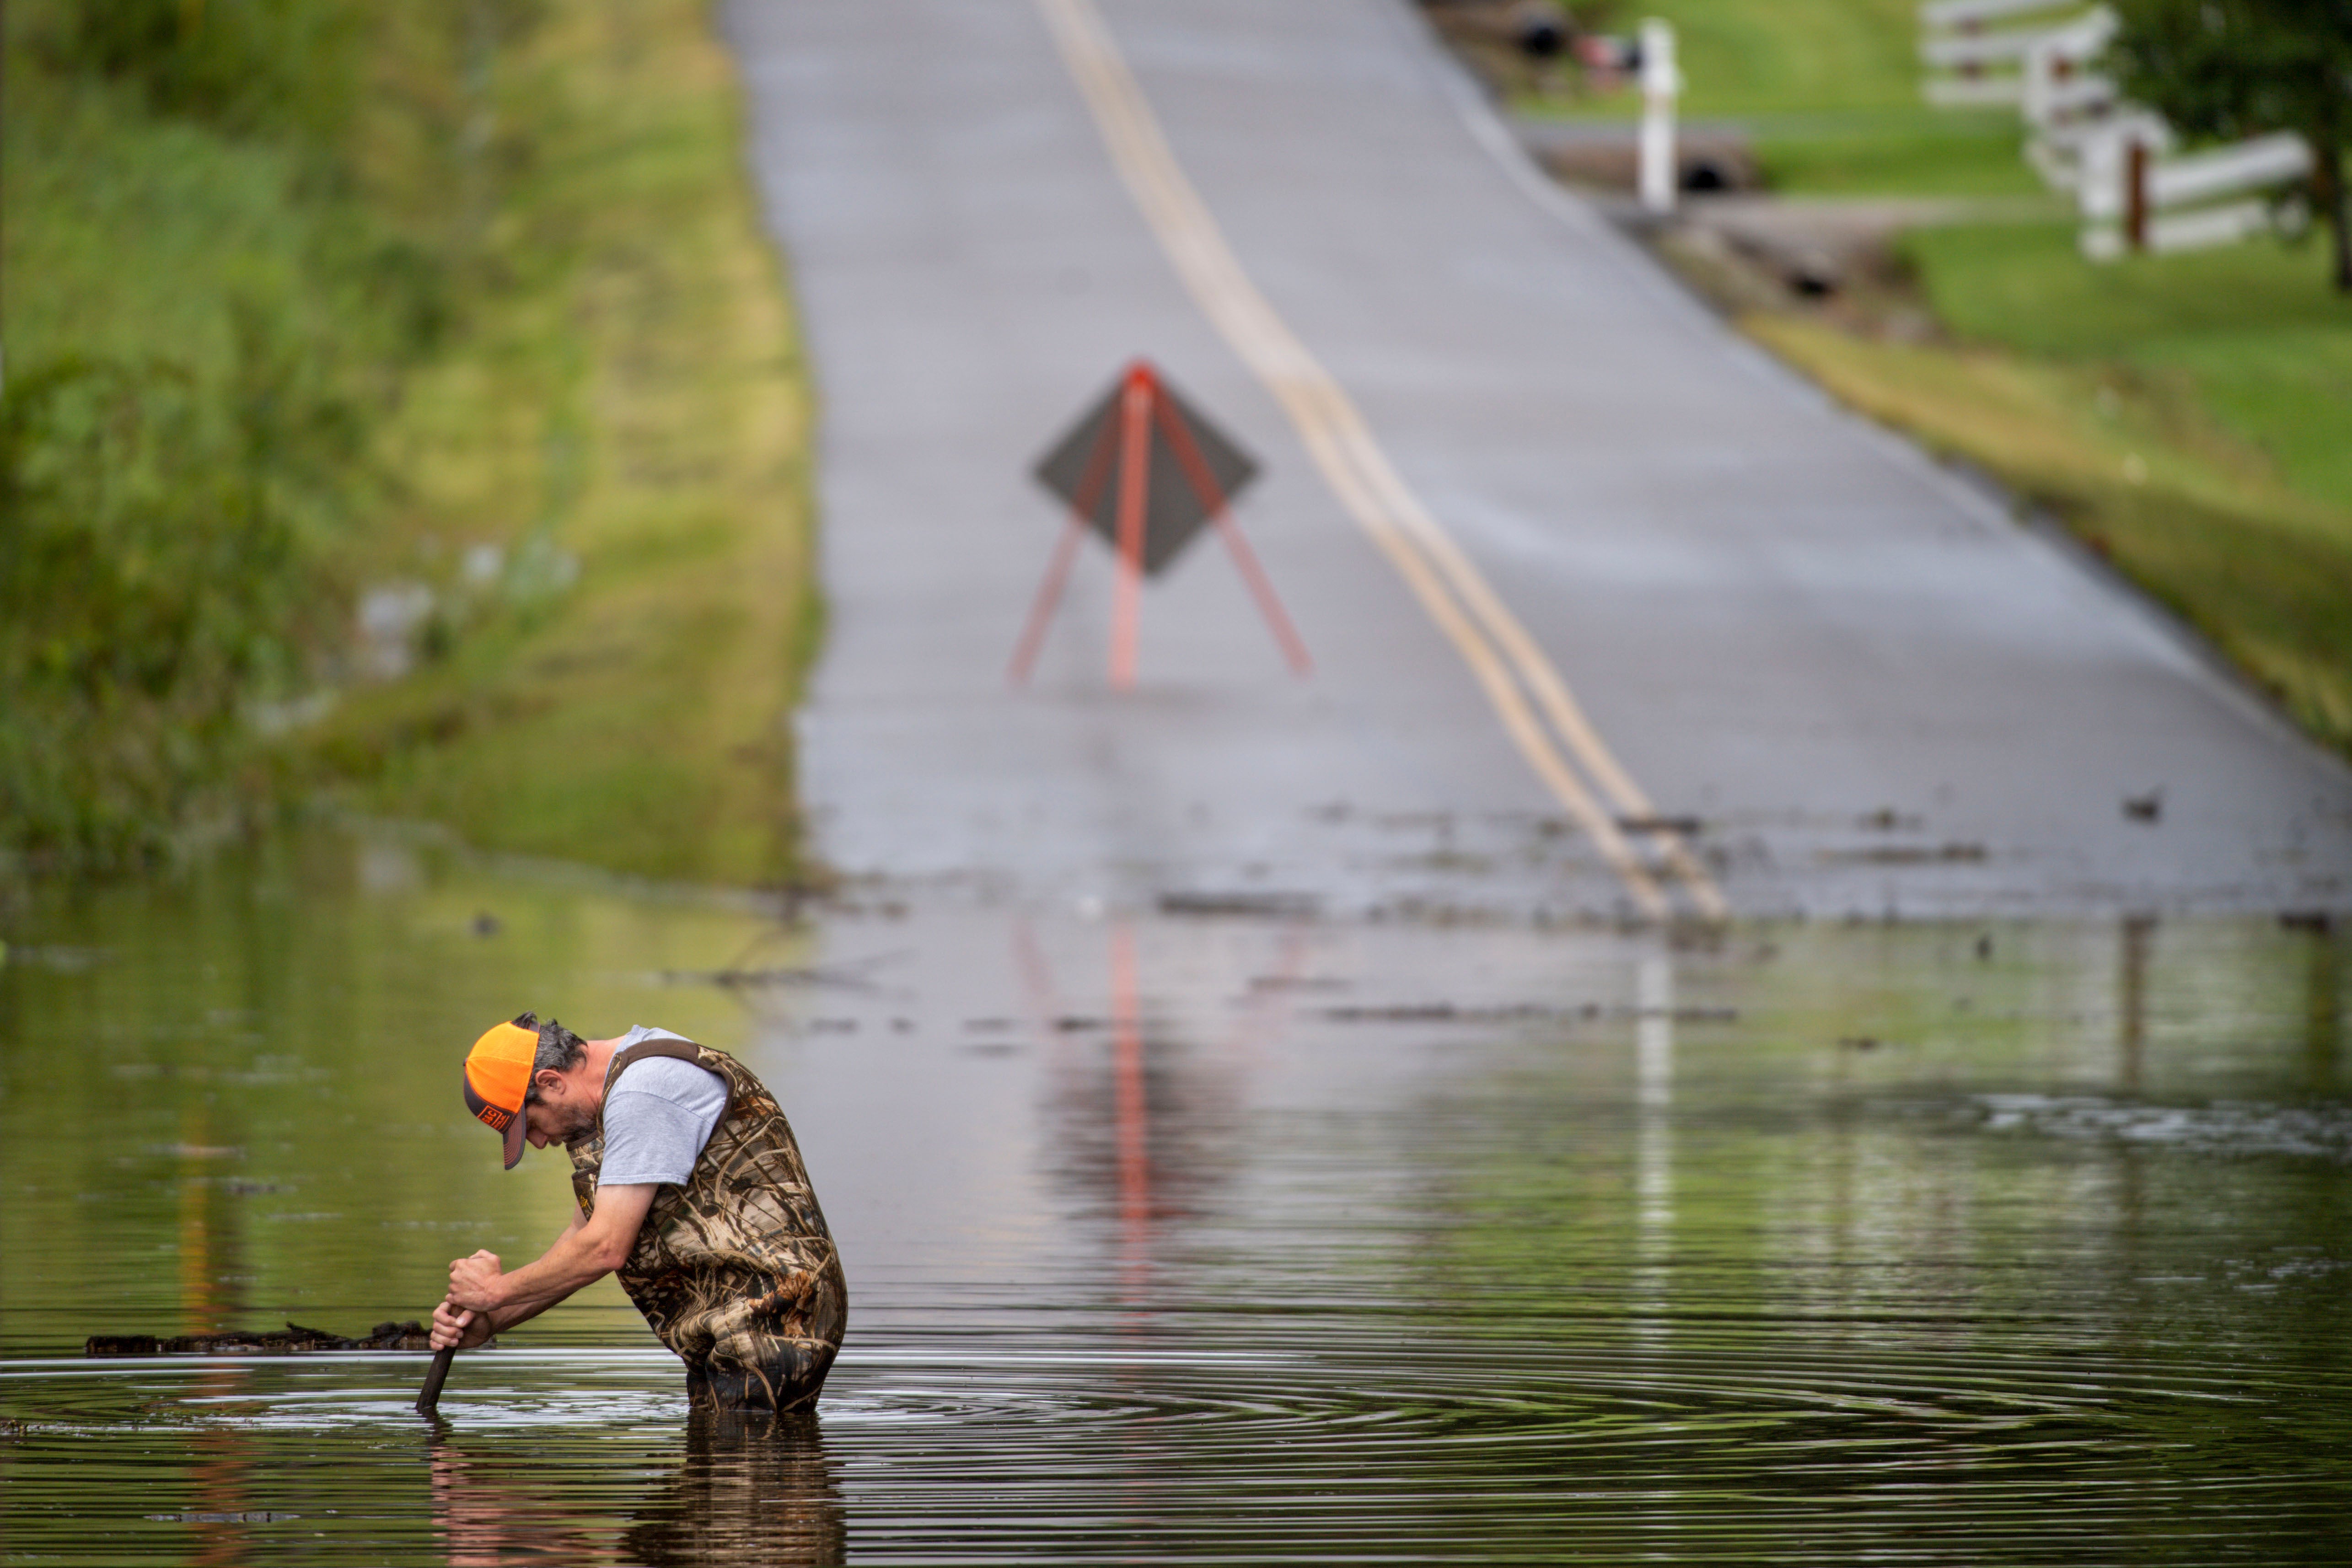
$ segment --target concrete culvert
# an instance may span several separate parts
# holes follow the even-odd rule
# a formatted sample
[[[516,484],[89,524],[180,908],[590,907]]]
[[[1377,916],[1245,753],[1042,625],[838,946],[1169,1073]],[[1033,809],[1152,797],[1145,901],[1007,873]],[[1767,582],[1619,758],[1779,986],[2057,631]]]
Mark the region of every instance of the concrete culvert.
[[[1684,191],[1707,193],[1726,191],[1736,188],[1736,182],[1731,172],[1717,161],[1709,158],[1701,158],[1692,162],[1683,170],[1679,184]]]
[[[1822,299],[1835,293],[1843,284],[1836,264],[1822,257],[1811,257],[1797,260],[1787,273],[1787,284],[1794,293],[1808,299]]]

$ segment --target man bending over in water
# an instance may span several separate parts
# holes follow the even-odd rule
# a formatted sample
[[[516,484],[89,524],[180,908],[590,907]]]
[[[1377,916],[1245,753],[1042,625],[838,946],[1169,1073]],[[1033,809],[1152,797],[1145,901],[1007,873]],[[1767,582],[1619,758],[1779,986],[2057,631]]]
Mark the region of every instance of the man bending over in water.
[[[841,1343],[845,1324],[845,1278],[789,1125],[772,1096],[739,1061],[666,1030],[636,1026],[619,1038],[588,1041],[529,1012],[482,1034],[464,1063],[465,1101],[473,1115],[503,1134],[506,1169],[519,1163],[524,1146],[563,1142],[572,1157],[577,1210],[570,1226],[540,1259],[508,1273],[487,1250],[451,1262],[448,1297],[434,1310],[432,1345],[470,1347],[550,1308],[613,1271],[661,1342],[686,1362],[690,1403],[698,1406],[782,1411],[813,1404]]]

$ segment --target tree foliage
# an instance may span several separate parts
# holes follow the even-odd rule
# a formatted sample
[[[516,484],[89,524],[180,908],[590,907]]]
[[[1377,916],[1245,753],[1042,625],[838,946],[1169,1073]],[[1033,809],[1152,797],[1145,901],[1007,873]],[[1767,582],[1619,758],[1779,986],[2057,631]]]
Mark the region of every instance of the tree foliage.
[[[2117,0],[2122,25],[2113,50],[2113,63],[2125,96],[2153,108],[2189,136],[2233,140],[2279,130],[2301,132],[2317,155],[2311,190],[2315,204],[2334,233],[2336,287],[2352,290],[2352,235],[2347,235],[2343,151],[2352,133],[2352,0]]]

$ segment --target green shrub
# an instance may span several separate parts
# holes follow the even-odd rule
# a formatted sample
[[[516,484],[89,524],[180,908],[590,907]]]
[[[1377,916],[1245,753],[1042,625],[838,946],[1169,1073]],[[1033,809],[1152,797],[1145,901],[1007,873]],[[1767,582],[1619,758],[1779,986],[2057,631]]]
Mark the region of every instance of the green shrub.
[[[361,190],[352,154],[372,12],[350,0],[33,0],[8,8],[7,380],[0,403],[0,863],[88,871],[152,861],[191,821],[266,804],[268,757],[252,720],[320,687],[347,640],[352,521],[385,500],[368,426],[398,398],[403,372],[446,341],[455,315],[448,265],[430,239],[405,232]],[[477,0],[423,0],[455,23]]]
[[[134,85],[153,112],[195,119],[236,134],[273,133],[326,141],[340,132],[352,102],[356,76],[359,11],[351,5],[324,0],[70,0],[47,16],[43,44],[55,69],[105,76]]]
[[[0,847],[36,865],[112,868],[149,859],[248,753],[248,717],[257,704],[289,698],[316,679],[345,616],[326,564],[327,525],[341,502],[340,472],[357,457],[360,428],[348,407],[313,386],[302,355],[273,342],[258,314],[241,312],[237,373],[227,388],[207,388],[171,363],[68,361],[13,379],[0,403]]]

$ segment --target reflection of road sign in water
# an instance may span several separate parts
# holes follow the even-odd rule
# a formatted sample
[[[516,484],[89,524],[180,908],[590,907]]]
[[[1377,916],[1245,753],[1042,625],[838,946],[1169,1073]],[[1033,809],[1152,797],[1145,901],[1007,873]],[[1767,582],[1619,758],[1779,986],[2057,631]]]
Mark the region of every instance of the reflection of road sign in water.
[[[1169,565],[1204,524],[1216,526],[1295,669],[1303,675],[1309,667],[1307,655],[1255,559],[1230,516],[1227,503],[1256,475],[1255,464],[1170,388],[1150,365],[1139,360],[1037,465],[1034,476],[1067,505],[1070,516],[1013,659],[1011,674],[1016,683],[1025,680],[1066,577],[1079,536],[1090,527],[1112,547],[1119,562],[1114,602],[1110,676],[1113,687],[1133,685],[1141,579]]]

